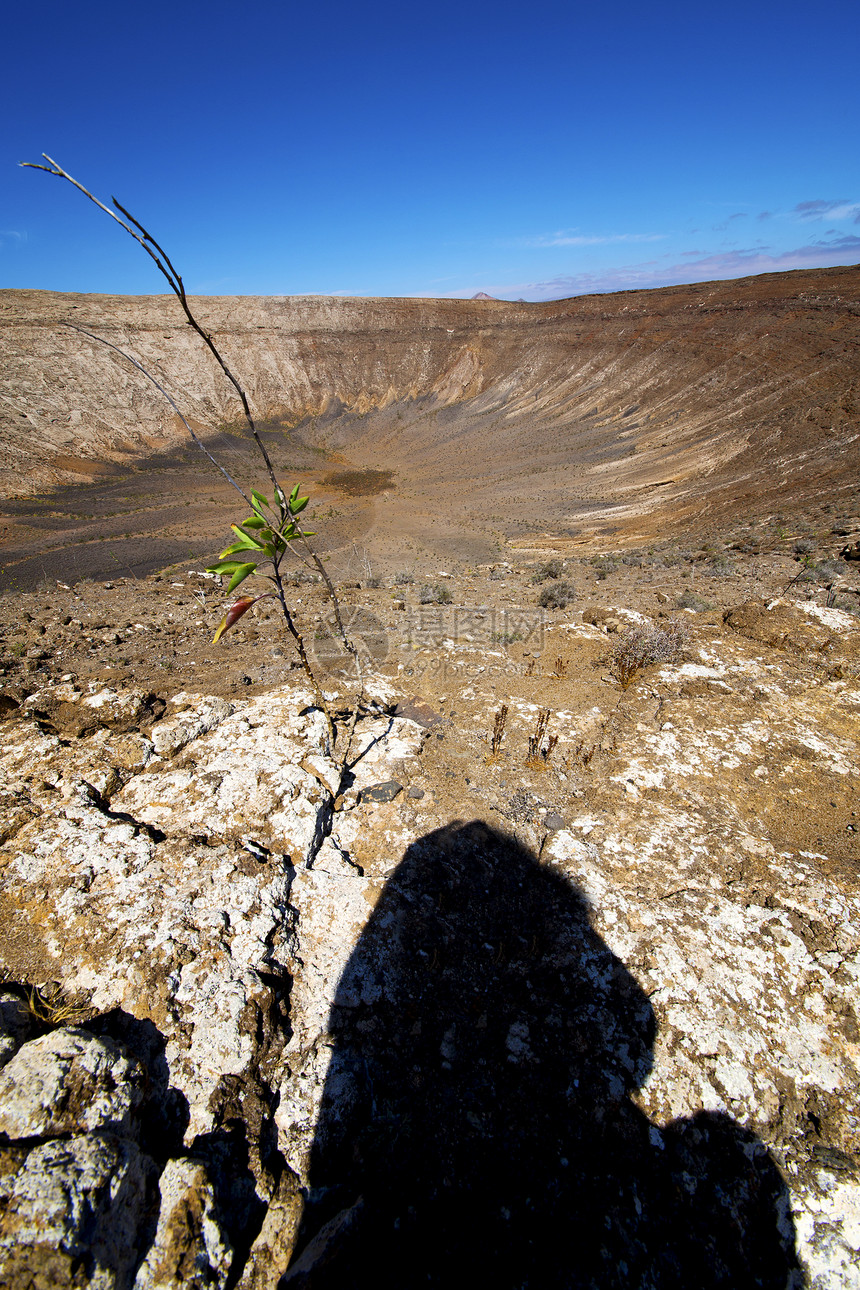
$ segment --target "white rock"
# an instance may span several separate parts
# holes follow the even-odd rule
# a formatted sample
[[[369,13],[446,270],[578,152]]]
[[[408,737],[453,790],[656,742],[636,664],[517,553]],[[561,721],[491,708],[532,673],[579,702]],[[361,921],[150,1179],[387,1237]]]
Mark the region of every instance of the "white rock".
[[[134,1112],[143,1100],[144,1074],[138,1063],[128,1058],[111,1040],[98,1037],[78,1028],[60,1028],[24,1044],[0,1073],[0,1131],[12,1139],[55,1136],[108,1128],[118,1133],[130,1132]]]
[[[52,1140],[34,1147],[4,1189],[9,1197],[0,1221],[0,1284],[16,1289],[31,1286],[71,1286],[80,1283],[79,1268],[89,1268],[88,1290],[130,1290],[131,1278],[148,1217],[155,1170],[150,1160],[142,1155],[133,1141],[108,1134],[90,1134],[65,1140]]]

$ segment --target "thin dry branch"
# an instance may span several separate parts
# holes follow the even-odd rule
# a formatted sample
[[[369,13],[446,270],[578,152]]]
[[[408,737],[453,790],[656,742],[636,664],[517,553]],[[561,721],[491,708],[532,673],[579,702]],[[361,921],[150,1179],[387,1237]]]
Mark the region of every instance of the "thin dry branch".
[[[182,421],[190,436],[195,443],[245,501],[249,508],[252,506],[251,500],[229,473],[208,450],[203,442],[197,435],[170,394],[142,364],[117,345],[73,323],[61,320],[60,325],[70,328],[115,351],[145,376],[162,395]]]
[[[198,322],[190,307],[182,278],[163,248],[149,232],[114,196],[111,200],[124,219],[106,205],[47,154],[42,153],[47,164],[22,162],[22,167],[40,170],[69,182],[124,229],[149,255],[179,301],[188,324],[203,341],[239,396],[245,418],[277,494],[283,495],[271,460],[257,429],[244,388],[226,363],[210,333]],[[347,760],[365,687],[358,650],[347,634],[342,618],[337,593],[322,560],[310,543],[300,524],[294,519],[296,535],[322,578],[333,606],[336,625],[345,648],[352,655],[359,685],[359,692],[347,736],[346,748],[341,761],[342,774]],[[333,723],[326,703],[307,656],[302,639],[289,613],[277,563],[274,571],[279,600],[290,631],[294,638],[304,669],[311,680],[317,697],[325,713],[333,743]],[[157,387],[180,416],[195,441],[248,502],[247,497],[205,448],[168,394],[148,372],[116,346],[111,346],[128,359]],[[307,562],[294,551],[303,564]]]
[[[40,170],[68,181],[123,228],[149,255],[179,301],[188,323],[204,342],[239,396],[246,420],[260,452],[272,483],[279,486],[272,462],[256,427],[244,388],[229,367],[217,347],[210,333],[198,322],[189,305],[183,281],[164,250],[143,225],[132,216],[115,197],[110,198],[115,206],[134,226],[128,224],[44,152],[42,155],[50,165],[24,162],[19,163],[22,167]]]

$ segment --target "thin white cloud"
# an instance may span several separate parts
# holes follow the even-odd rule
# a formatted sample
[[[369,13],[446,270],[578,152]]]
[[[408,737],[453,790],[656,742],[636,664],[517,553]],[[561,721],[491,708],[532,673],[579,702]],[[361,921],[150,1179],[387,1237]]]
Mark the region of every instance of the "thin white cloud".
[[[534,301],[557,299],[576,295],[650,288],[748,276],[794,269],[826,267],[860,262],[860,237],[848,234],[829,241],[820,241],[777,254],[771,253],[765,246],[711,253],[699,253],[697,258],[668,263],[669,256],[641,263],[621,266],[599,272],[559,275],[550,280],[483,287],[489,294],[503,298],[523,298]],[[459,297],[474,294],[472,289],[451,294]]]
[[[743,218],[747,218],[747,212],[736,212],[727,217],[723,222],[712,226],[712,231],[726,231],[733,222]]]
[[[792,212],[805,222],[819,219],[838,220],[856,217],[860,212],[860,203],[854,202],[848,199],[837,199],[833,200],[817,199],[800,203],[794,207]]]
[[[663,234],[640,234],[636,233],[597,235],[582,235],[573,230],[560,230],[551,234],[545,234],[523,239],[516,244],[534,248],[546,248],[568,246],[585,246],[632,242],[651,242],[661,240],[667,236]]]
[[[0,230],[0,244],[7,242],[14,246],[20,245],[27,242],[27,233],[13,230]]]

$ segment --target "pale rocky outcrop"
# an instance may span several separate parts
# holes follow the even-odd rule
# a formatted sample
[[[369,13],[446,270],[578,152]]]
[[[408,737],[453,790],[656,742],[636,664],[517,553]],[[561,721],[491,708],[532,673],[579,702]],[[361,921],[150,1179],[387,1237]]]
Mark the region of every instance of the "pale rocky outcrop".
[[[73,1284],[71,1266],[87,1268],[82,1284],[151,1288],[224,1283],[231,1274],[245,1290],[275,1287],[293,1257],[303,1214],[308,1225],[290,1283],[301,1284],[361,1232],[364,1212],[345,1171],[334,1212],[316,1212],[321,1125],[336,1146],[340,1126],[367,1126],[365,1062],[383,1061],[376,1039],[410,982],[431,993],[459,971],[500,983],[495,1007],[435,1034],[432,1011],[419,1012],[385,1042],[418,1046],[432,1083],[493,1043],[510,1088],[541,1087],[559,1054],[588,1052],[587,1028],[568,1050],[553,1037],[566,1012],[554,980],[575,967],[583,1024],[615,1036],[600,1072],[581,1067],[602,1116],[621,1116],[653,1145],[636,1156],[644,1176],[655,1160],[686,1161],[689,1196],[704,1195],[722,1132],[753,1171],[726,1203],[734,1216],[747,1213],[756,1189],[771,1196],[774,1230],[797,1251],[813,1290],[858,1286],[860,906],[855,885],[814,854],[775,846],[755,817],[752,794],[810,764],[834,793],[857,780],[857,688],[837,671],[800,686],[760,654],[759,618],[749,609],[686,661],[664,669],[599,720],[556,713],[562,737],[588,741],[597,784],[569,763],[563,816],[525,804],[504,817],[481,807],[467,780],[451,772],[462,815],[484,813],[489,829],[516,834],[513,871],[554,893],[561,932],[547,945],[516,932],[529,901],[504,889],[486,952],[469,938],[490,914],[430,900],[431,887],[403,885],[412,866],[428,883],[469,846],[480,864],[481,833],[449,831],[451,810],[438,791],[377,803],[359,794],[376,783],[426,781],[429,742],[473,777],[487,755],[477,736],[389,716],[395,692],[380,685],[377,706],[358,724],[354,780],[333,811],[335,769],[324,755],[324,723],[301,689],[231,700],[186,693],[158,709],[141,697],[56,686],[34,693],[5,725],[0,762],[11,830],[0,854],[0,892],[8,948],[34,981],[61,978],[66,990],[86,992],[97,1015],[85,1025],[37,1037],[16,1031],[1,1088],[40,1088],[19,1106],[3,1094],[1,1239],[10,1287]],[[36,714],[94,706],[136,716],[67,740]],[[791,632],[845,632],[847,625],[779,614],[764,626],[789,650]],[[486,730],[498,699],[476,673],[470,694]],[[590,647],[600,629],[570,622],[571,648]],[[534,711],[511,700],[510,735],[534,722]],[[378,1130],[396,1160],[399,1140],[380,1111]],[[57,1099],[75,1082],[86,1094],[77,1111]],[[478,1133],[484,1109],[463,1107],[464,1125]],[[525,982],[540,1003],[506,1004]],[[563,929],[567,900],[581,938]],[[787,1266],[784,1285],[802,1285],[802,1273]]]
[[[134,1280],[135,1290],[168,1290],[190,1287],[225,1286],[234,1253],[226,1239],[219,1219],[214,1187],[205,1165],[199,1161],[175,1159],[168,1161],[159,1178],[159,1218],[154,1240]]]
[[[22,1151],[0,1147],[2,1214],[0,1221],[0,1283],[14,1290],[36,1287],[92,1286],[100,1290],[130,1290],[141,1244],[146,1240],[156,1168],[131,1139],[100,1132],[67,1139],[49,1139]]]
[[[97,1037],[83,1030],[62,1028],[25,1043],[0,1074],[0,1133],[11,1139],[56,1137],[102,1129],[122,1134],[129,1132],[133,1116],[143,1099],[144,1072],[108,1039]]]

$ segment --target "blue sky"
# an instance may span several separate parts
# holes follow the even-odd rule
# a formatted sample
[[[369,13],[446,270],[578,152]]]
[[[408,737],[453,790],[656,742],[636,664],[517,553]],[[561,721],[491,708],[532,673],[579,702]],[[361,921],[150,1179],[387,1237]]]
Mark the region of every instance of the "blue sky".
[[[164,243],[191,291],[205,294],[491,295],[532,300],[796,268],[860,262],[860,4],[794,3],[578,3],[441,0],[431,6],[326,0],[313,5],[267,0],[156,0],[144,7],[13,0],[5,18],[0,149],[0,286],[120,293],[160,293],[165,287],[143,252],[67,184],[15,165],[47,152],[105,200],[113,193]]]

